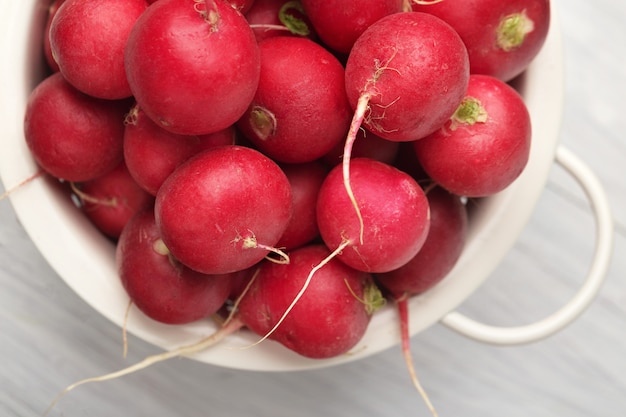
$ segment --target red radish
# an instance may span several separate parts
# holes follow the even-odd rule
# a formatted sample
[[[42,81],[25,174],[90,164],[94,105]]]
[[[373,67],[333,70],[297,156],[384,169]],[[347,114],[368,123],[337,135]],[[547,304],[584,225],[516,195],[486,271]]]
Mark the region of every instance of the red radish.
[[[205,275],[189,269],[172,257],[161,239],[155,223],[154,212],[151,206],[133,216],[123,231],[116,247],[116,262],[121,281],[132,302],[145,314],[152,319],[166,324],[182,324],[205,318],[217,312],[225,302],[230,292],[230,275]]]
[[[531,141],[531,122],[527,107],[519,93],[508,84],[492,76],[473,74],[470,79],[467,95],[451,119],[441,128],[429,136],[414,142],[415,152],[425,172],[436,182],[453,193],[468,197],[484,197],[500,191],[507,187],[520,175],[527,163],[529,157]]]
[[[363,129],[359,129],[351,153],[351,158],[364,157],[377,160],[391,165],[395,163],[398,154],[400,142],[389,141]],[[339,142],[333,149],[322,158],[324,162],[333,167],[341,163],[344,149],[344,142]]]
[[[217,146],[234,144],[235,138],[235,130],[233,126],[227,128],[221,131],[206,135],[181,135],[173,133],[160,127],[141,110],[138,106],[134,106],[125,119],[124,146],[124,157],[130,173],[137,183],[149,193],[156,196],[158,190],[164,181],[174,170],[180,164],[202,150]]]
[[[292,215],[292,197],[289,181],[278,165],[266,156],[253,149],[234,145],[218,147],[201,152],[178,167],[166,180],[157,193],[155,209],[157,223],[163,240],[173,255],[185,265],[200,272],[212,274],[222,274],[248,268],[261,260],[272,251],[284,232]]]
[[[335,52],[342,54],[348,54],[357,38],[371,25],[383,17],[395,13],[403,12],[404,7],[404,0],[362,0],[358,2],[342,0],[328,0],[324,1],[314,0],[301,0],[302,5],[322,43]]]
[[[305,13],[299,0],[255,0],[253,5],[245,14],[246,19],[254,31],[256,37],[259,42],[265,39],[276,36],[300,36],[312,39],[317,39],[309,21]]]
[[[465,205],[460,197],[449,192],[438,186],[427,188],[426,195],[428,199],[431,214],[429,231],[423,246],[420,250],[409,262],[397,269],[376,275],[377,282],[383,290],[391,294],[394,299],[399,299],[406,295],[410,296],[427,291],[443,279],[453,268],[461,254],[465,244],[468,227],[468,215]]]
[[[317,206],[317,219],[321,237],[329,248],[334,249],[343,244],[348,245],[337,257],[355,269],[371,272],[385,272],[398,268],[414,257],[425,241],[429,227],[429,208],[427,199],[423,191],[414,179],[407,174],[389,165],[366,158],[354,158],[350,166],[352,186],[357,196],[364,227],[360,224],[343,184],[342,167],[338,166],[332,169],[325,180],[319,192]]]
[[[345,92],[344,68],[334,56],[320,45],[306,38],[301,38],[281,36],[268,39],[259,44],[261,55],[261,73],[257,91],[249,107],[237,125],[243,134],[261,151],[275,160],[286,163],[297,163],[310,162],[323,156],[344,139],[350,123],[351,111]]]
[[[112,238],[117,239],[126,224],[135,213],[146,207],[152,206],[154,198],[137,184],[127,170],[126,165],[122,162],[118,167],[98,178],[85,182],[74,184],[74,191],[81,202],[81,209],[96,227],[103,233]]]
[[[127,77],[134,96],[141,107],[158,125],[174,133],[190,135],[207,134],[227,128],[243,115],[256,91],[260,69],[259,52],[255,37],[245,18],[229,4],[222,0],[159,0],[151,5],[137,21],[131,32],[125,51],[125,60]]]
[[[328,170],[325,165],[318,161],[300,164],[282,164],[281,167],[290,182],[293,199],[293,214],[285,231],[276,246],[289,251],[310,242],[319,236],[319,231],[317,226],[316,211],[316,203],[320,187],[326,177]]]
[[[322,264],[331,252],[323,245],[308,245],[290,252],[290,264],[278,264],[265,261],[260,264],[257,276],[248,292],[243,296],[239,305],[239,319],[251,330],[260,335],[267,335],[287,312],[284,319],[269,337],[303,356],[317,359],[334,357],[348,352],[362,337],[376,308],[381,303],[381,295],[370,274],[354,270],[336,259],[331,259],[315,272],[315,276],[295,305],[288,311],[290,307],[312,271],[312,266]]]
[[[463,2],[463,8],[451,1],[444,1],[430,5],[413,4],[413,10],[430,13],[443,19],[455,28],[467,46],[470,62],[471,73],[491,75],[508,82],[525,70],[544,44],[550,26],[550,0],[472,0]]]
[[[130,31],[138,18],[148,6],[146,0],[102,0],[95,2],[80,0],[66,0],[57,11],[51,25],[49,34],[52,54],[61,72],[71,84],[84,93],[100,98],[115,99],[130,97],[131,93],[126,76],[124,64],[124,50]]]
[[[255,0],[227,0],[227,2],[231,4],[231,6],[241,13],[244,14],[248,12],[255,2]]]
[[[36,162],[48,173],[60,179],[75,182],[87,181],[103,175],[116,167],[123,159],[123,135],[124,129],[123,120],[129,106],[127,100],[100,100],[79,91],[66,81],[60,72],[56,72],[40,82],[30,94],[25,112],[24,127],[25,140]]]

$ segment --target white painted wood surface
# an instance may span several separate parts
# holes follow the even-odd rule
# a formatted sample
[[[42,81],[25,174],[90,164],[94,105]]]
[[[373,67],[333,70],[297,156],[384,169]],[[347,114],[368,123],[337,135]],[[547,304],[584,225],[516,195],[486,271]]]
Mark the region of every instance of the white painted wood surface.
[[[585,160],[602,181],[611,201],[616,223],[615,252],[607,280],[594,304],[573,324],[548,339],[525,346],[495,347],[471,341],[437,324],[411,340],[419,376],[441,416],[623,417],[626,413],[626,262],[623,256],[626,246],[626,123],[624,117],[626,90],[626,3],[612,0],[557,0],[558,11],[564,37],[566,68],[566,99],[561,142]],[[394,348],[365,360],[334,368],[285,374],[232,371],[180,358],[115,381],[79,387],[59,403],[49,416],[153,416],[366,416],[428,416],[428,411],[409,381],[399,348]],[[8,201],[0,204],[0,416],[15,417],[39,416],[62,388],[81,378],[106,373],[158,351],[131,336],[129,358],[122,360],[120,329],[101,317],[71,291],[41,257],[18,223]],[[575,182],[556,165],[528,226],[493,276],[461,307],[462,312],[489,323],[507,325],[523,324],[545,316],[566,301],[581,283],[593,251],[594,227],[587,202]]]

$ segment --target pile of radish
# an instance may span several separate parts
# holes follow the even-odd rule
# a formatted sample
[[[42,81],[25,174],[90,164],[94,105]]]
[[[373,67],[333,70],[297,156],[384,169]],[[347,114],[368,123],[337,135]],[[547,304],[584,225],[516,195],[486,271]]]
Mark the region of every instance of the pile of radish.
[[[348,353],[362,337],[373,314],[387,300],[397,304],[406,330],[406,298],[428,291],[446,276],[463,250],[468,221],[467,204],[505,189],[519,176],[528,161],[531,142],[530,116],[521,95],[511,86],[538,53],[547,35],[550,17],[549,0],[473,0],[462,4],[449,0],[331,0],[52,0],[42,46],[50,71],[29,97],[24,124],[26,142],[41,170],[67,187],[82,213],[117,246],[116,258],[120,279],[133,304],[152,319],[175,326],[211,317],[224,322],[222,329],[248,331],[273,340],[306,357],[322,359]]]

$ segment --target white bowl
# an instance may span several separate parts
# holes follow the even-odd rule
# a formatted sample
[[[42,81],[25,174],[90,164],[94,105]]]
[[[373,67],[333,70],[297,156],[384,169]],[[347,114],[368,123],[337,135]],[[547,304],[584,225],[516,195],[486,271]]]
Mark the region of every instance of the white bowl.
[[[430,291],[410,301],[411,334],[415,334],[436,323],[449,312],[457,308],[487,278],[514,243],[528,220],[545,185],[558,143],[563,101],[563,62],[561,41],[557,21],[553,18],[548,38],[541,52],[521,79],[520,88],[531,114],[533,127],[532,149],[528,165],[518,180],[503,192],[480,201],[478,209],[472,212],[468,244],[455,269],[438,285]],[[81,297],[97,311],[118,325],[122,326],[128,299],[117,277],[114,262],[114,247],[77,210],[64,193],[50,181],[37,179],[12,194],[10,198],[21,223],[45,258],[64,281]],[[2,7],[0,49],[5,57],[0,65],[0,125],[4,143],[0,159],[0,174],[6,190],[38,171],[23,138],[23,116],[28,94],[43,76],[44,63],[41,48],[42,32],[47,11],[46,0],[0,0]],[[314,360],[301,357],[272,341],[266,341],[250,349],[232,349],[255,342],[258,338],[244,331],[230,337],[219,345],[194,356],[199,361],[230,368],[267,371],[281,371],[319,368],[361,359],[395,345],[400,341],[396,311],[389,306],[375,314],[367,333],[351,354],[327,360]],[[213,332],[215,327],[209,320],[182,326],[172,326],[156,323],[133,310],[128,323],[128,332],[166,350],[193,342]]]

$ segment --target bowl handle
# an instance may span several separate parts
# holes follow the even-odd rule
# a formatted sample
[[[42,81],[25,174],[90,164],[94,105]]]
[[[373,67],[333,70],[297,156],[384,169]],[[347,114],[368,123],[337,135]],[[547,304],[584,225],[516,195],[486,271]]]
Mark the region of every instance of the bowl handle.
[[[557,149],[556,156],[556,162],[568,171],[576,180],[583,189],[590,202],[596,224],[596,239],[594,257],[584,282],[576,294],[561,308],[547,317],[531,324],[514,327],[500,327],[483,324],[467,317],[455,311],[449,313],[441,319],[441,323],[451,329],[465,336],[478,341],[496,345],[513,345],[533,342],[554,334],[575,320],[588,306],[594,299],[600,288],[605,278],[612,254],[614,228],[612,215],[607,197],[599,181],[591,169],[569,150],[560,145]]]

